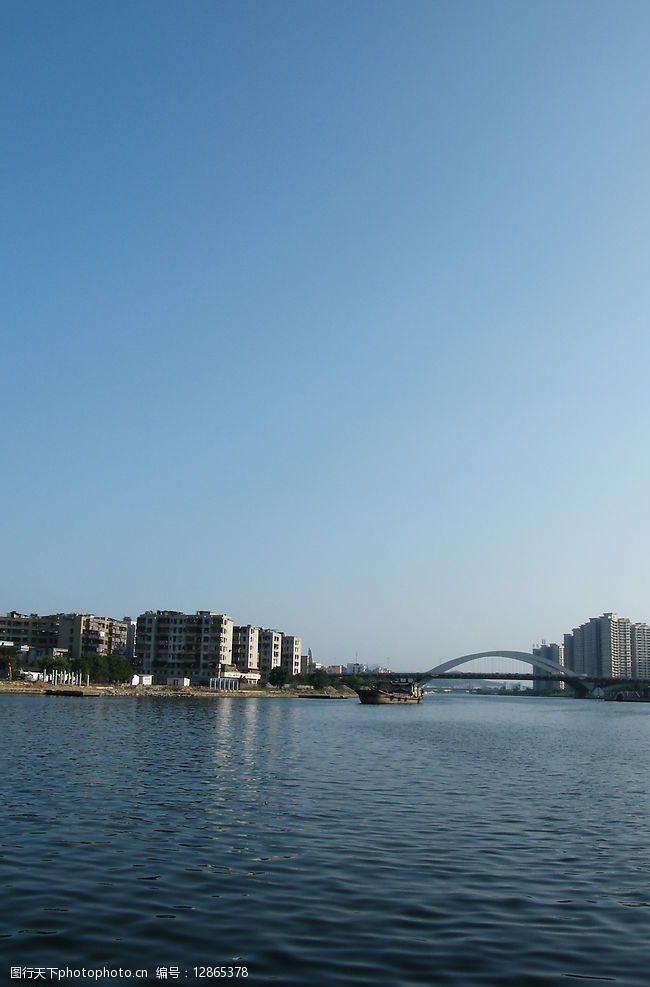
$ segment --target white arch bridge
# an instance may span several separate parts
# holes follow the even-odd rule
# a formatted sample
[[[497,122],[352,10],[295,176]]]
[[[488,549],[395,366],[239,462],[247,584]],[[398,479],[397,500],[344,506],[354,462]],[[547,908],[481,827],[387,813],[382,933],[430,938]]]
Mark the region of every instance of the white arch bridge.
[[[479,659],[491,657],[500,657],[515,660],[532,666],[553,676],[558,675],[564,678],[576,678],[575,674],[568,669],[546,658],[521,651],[498,650],[494,651],[486,651],[462,656],[446,661],[424,673],[417,673],[424,682],[428,677],[433,678],[449,673],[453,669]]]
[[[454,669],[479,659],[494,657],[511,659],[531,666],[531,672],[527,674],[502,672],[490,673],[479,671],[472,673],[471,677],[482,678],[525,677],[564,680],[580,694],[587,694],[590,690],[591,683],[588,684],[571,670],[544,657],[527,652],[507,650],[491,650],[461,656],[445,661],[426,672],[414,674],[420,684],[436,678],[455,677],[449,674]],[[469,673],[461,673],[464,678]]]
[[[626,685],[650,689],[650,678],[646,679],[636,676],[629,678],[578,675],[575,671],[558,664],[545,657],[526,652],[510,650],[488,650],[482,652],[464,655],[443,662],[425,672],[402,672],[382,673],[379,677],[405,682],[416,682],[422,684],[435,679],[455,678],[478,679],[547,679],[566,682],[578,697],[589,697],[597,686],[606,689],[613,687],[620,689]],[[498,671],[484,671],[460,672],[455,676],[452,670],[482,658],[506,658],[532,666],[530,673]],[[376,679],[376,673],[362,673],[360,677],[368,676]]]

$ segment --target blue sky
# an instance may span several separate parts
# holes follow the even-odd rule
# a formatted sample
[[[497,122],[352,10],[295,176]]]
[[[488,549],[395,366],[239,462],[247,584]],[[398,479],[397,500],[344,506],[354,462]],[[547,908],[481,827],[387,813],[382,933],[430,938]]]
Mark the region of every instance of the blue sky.
[[[3,136],[3,558],[0,607],[43,612],[77,609],[120,616],[151,608],[214,609],[246,621],[300,633],[318,658],[380,661],[407,668],[485,648],[527,648],[607,609],[650,621],[648,480],[649,254],[649,6],[644,3],[293,3],[4,3],[0,15]]]

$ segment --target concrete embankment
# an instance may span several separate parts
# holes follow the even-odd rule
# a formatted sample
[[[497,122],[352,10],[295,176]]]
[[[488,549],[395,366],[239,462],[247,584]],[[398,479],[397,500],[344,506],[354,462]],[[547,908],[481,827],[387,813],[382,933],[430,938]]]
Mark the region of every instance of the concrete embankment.
[[[214,690],[206,687],[189,687],[153,686],[93,685],[91,690],[79,690],[79,696],[84,691],[95,697],[168,698],[172,699],[195,698],[210,700],[235,699],[295,699],[300,698],[337,699],[358,698],[354,691],[345,686],[336,689],[331,687],[319,691],[302,688],[281,688],[267,687],[225,691]],[[48,684],[0,680],[0,695],[42,695],[52,692],[52,686]]]

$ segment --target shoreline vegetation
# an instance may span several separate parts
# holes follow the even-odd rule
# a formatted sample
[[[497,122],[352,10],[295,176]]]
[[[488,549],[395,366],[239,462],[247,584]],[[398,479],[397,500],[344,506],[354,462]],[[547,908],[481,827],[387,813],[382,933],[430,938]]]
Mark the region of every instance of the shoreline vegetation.
[[[195,698],[210,700],[233,699],[296,699],[303,698],[326,699],[358,699],[358,693],[346,686],[335,687],[329,686],[322,689],[315,689],[304,686],[280,687],[269,686],[228,691],[212,689],[204,686],[175,687],[163,685],[156,686],[106,685],[91,684],[92,692],[109,697],[151,698],[168,698],[172,699]],[[45,695],[47,690],[52,688],[51,684],[39,682],[33,683],[17,680],[0,680],[0,696],[9,695]]]

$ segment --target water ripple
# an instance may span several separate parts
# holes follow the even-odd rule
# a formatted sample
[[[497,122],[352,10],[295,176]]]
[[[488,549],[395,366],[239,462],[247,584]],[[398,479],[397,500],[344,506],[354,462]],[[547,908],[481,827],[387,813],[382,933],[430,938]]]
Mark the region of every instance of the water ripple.
[[[0,935],[5,966],[127,966],[133,968],[179,966],[192,984],[197,966],[247,965],[250,982],[289,985],[446,985],[552,985],[574,980],[641,986],[650,962],[650,901],[646,877],[650,863],[650,778],[644,768],[650,749],[650,708],[576,701],[462,697],[430,697],[418,708],[373,708],[351,703],[119,700],[73,702],[16,696],[0,700],[0,743],[15,754],[4,762],[0,850]]]

